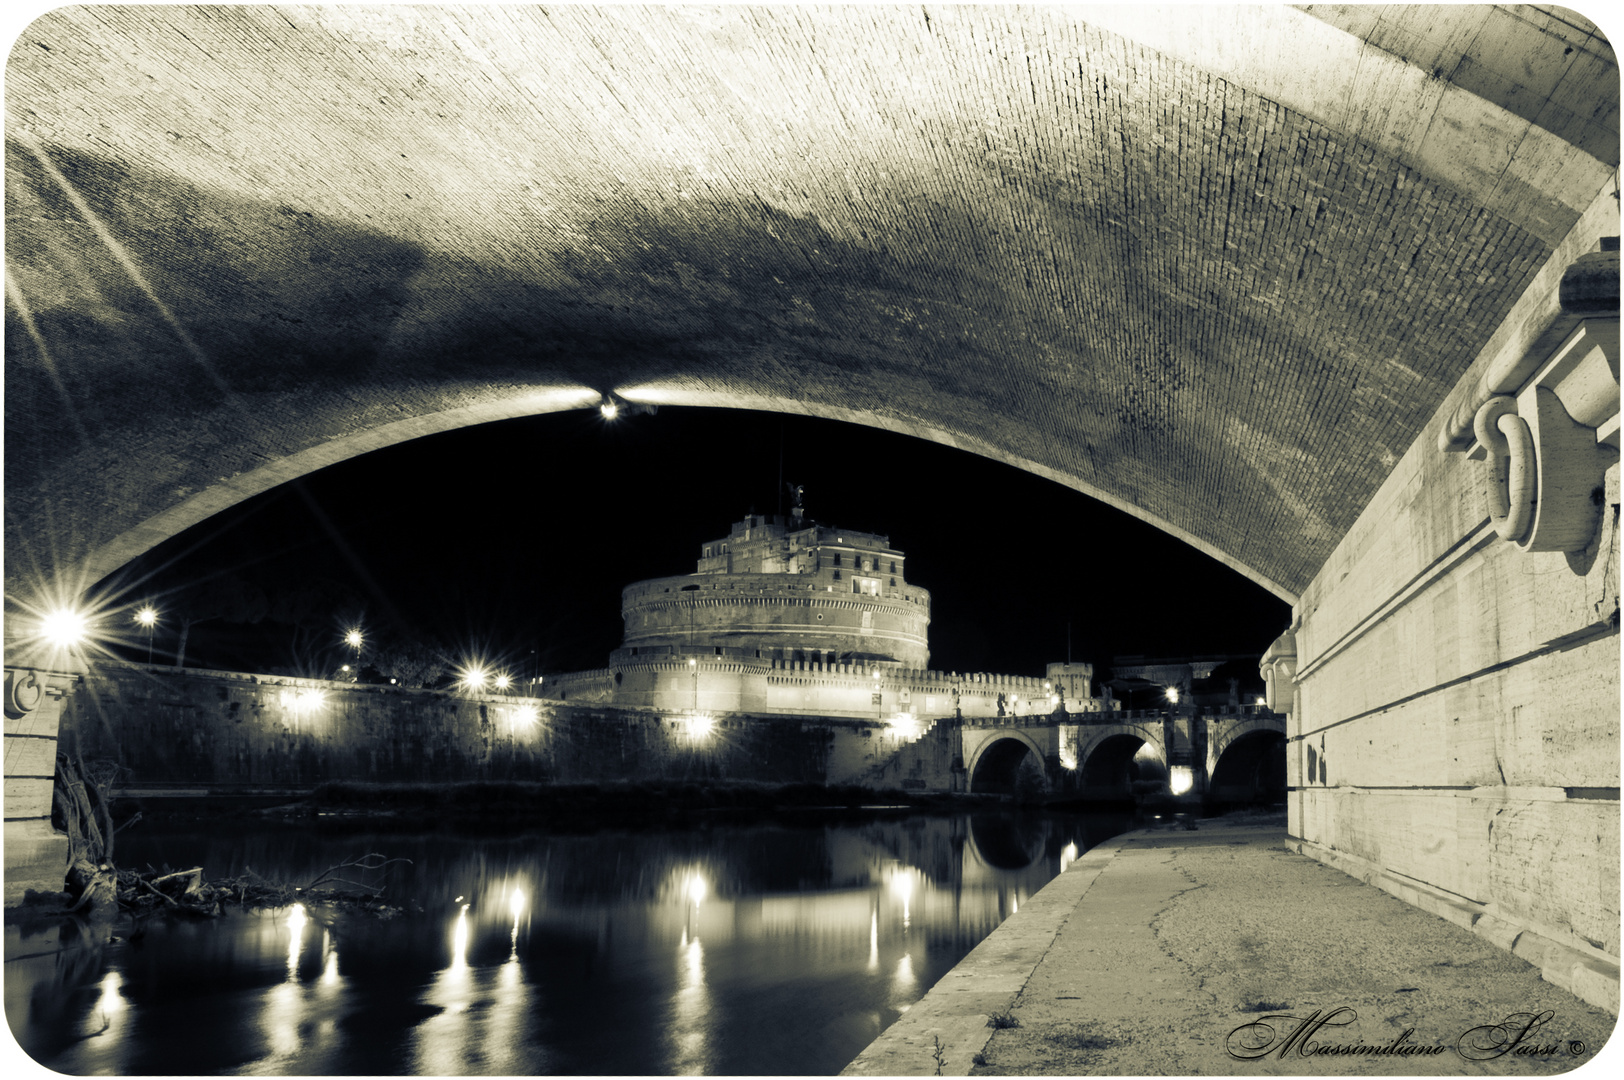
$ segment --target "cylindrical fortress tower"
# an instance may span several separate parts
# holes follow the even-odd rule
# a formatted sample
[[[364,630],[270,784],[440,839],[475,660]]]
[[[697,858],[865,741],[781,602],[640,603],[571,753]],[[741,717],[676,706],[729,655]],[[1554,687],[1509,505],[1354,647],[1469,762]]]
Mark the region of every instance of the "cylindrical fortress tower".
[[[839,663],[893,664],[920,669],[928,667],[929,592],[905,581],[903,553],[890,547],[888,537],[819,525],[804,525],[776,516],[753,516],[733,525],[728,537],[704,544],[696,573],[637,582],[623,589],[624,654],[664,648],[682,652],[709,652],[723,648],[732,656]]]

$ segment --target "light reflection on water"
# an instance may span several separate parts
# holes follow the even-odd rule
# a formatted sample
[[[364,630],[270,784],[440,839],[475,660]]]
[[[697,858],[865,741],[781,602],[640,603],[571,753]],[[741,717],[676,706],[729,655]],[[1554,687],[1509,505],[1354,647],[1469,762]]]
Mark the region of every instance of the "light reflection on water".
[[[140,936],[110,945],[74,944],[71,929],[6,927],[6,1013],[16,1038],[37,1061],[65,1073],[425,1074],[835,1074],[1000,922],[1089,846],[1129,826],[1126,816],[905,817],[841,825],[711,827],[686,831],[580,837],[335,834],[232,822],[180,832],[132,831],[119,842],[129,865],[204,866],[208,877],[233,876],[249,866],[269,878],[300,882],[366,850],[413,860],[391,867],[386,898],[410,908],[390,920],[299,906],[198,922],[150,920]]]

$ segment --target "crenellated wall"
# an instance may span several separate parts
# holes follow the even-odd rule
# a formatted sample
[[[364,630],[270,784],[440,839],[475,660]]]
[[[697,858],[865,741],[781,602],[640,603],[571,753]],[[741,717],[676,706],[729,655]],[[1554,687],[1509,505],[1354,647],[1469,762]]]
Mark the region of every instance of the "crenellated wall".
[[[1547,978],[1617,1012],[1620,923],[1619,530],[1617,253],[1597,252],[1598,238],[1618,231],[1610,186],[1393,471],[1296,604],[1294,624],[1263,659],[1273,707],[1289,709],[1290,832],[1301,849],[1472,928],[1542,966]],[[1610,264],[1611,298],[1574,298],[1573,281]]]
[[[834,716],[882,720],[904,712],[921,718],[1049,715],[1057,708],[1053,681],[1042,677],[987,673],[961,673],[882,665],[756,659],[744,650],[722,648],[693,651],[658,646],[616,650],[610,667],[547,677],[542,694],[550,700],[670,710],[770,712],[776,714]],[[1090,698],[1066,698],[1068,712],[1099,710],[1103,702]]]

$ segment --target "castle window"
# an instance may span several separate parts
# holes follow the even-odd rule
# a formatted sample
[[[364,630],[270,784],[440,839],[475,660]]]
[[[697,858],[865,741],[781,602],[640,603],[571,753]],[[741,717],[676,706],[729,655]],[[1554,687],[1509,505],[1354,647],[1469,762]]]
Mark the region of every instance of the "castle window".
[[[842,566],[842,558],[840,554],[837,553],[833,555],[833,566],[838,567]],[[838,574],[835,575],[838,579]]]
[[[834,580],[841,580],[841,572],[838,570],[834,570],[832,576]],[[838,563],[838,556],[837,561]]]
[[[889,581],[889,587],[896,587],[896,580],[893,576]]]
[[[893,559],[890,563],[890,573],[895,574],[897,569],[896,563]]]

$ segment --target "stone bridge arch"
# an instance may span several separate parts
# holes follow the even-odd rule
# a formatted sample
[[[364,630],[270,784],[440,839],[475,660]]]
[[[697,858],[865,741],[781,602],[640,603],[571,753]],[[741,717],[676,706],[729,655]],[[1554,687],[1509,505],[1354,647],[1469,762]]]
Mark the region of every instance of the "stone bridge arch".
[[[1284,800],[1286,792],[1286,721],[1284,716],[1268,715],[1242,719],[1214,718],[1208,746],[1207,765],[1208,798],[1215,804]]]
[[[1047,759],[1053,751],[1053,737],[1044,738],[1044,729],[1027,730],[1011,727],[986,729],[966,728],[964,732],[968,752],[965,759],[966,774],[969,792],[1013,793],[1018,772],[1026,761],[1031,761],[1047,776]]]
[[[1126,797],[1132,793],[1133,763],[1141,748],[1148,746],[1165,767],[1167,757],[1163,727],[1159,720],[1082,726],[1078,730],[1075,754],[1077,765],[1072,782],[1084,796]]]
[[[74,593],[169,536],[259,491],[365,451],[466,424],[585,406],[612,392],[629,402],[787,410],[911,432],[1044,475],[1151,522],[1294,602],[1386,473],[1617,169],[1617,134],[1585,119],[1617,111],[1617,63],[1592,25],[1471,8],[1384,14],[1239,5],[1167,13],[1140,9],[830,9],[811,30],[789,9],[462,12],[450,23],[426,8],[311,11],[320,32],[246,8],[147,7],[48,11],[23,30],[7,62],[8,123],[6,551],[8,595],[34,600],[36,577]],[[1344,286],[1347,281],[1426,281],[1430,316]],[[1166,166],[1163,128],[1211,116],[1221,125]],[[1130,152],[1112,157],[1053,131],[1121,129]],[[978,147],[988,99],[1008,127],[995,169]],[[1396,49],[1437,32],[1439,42],[1493,42],[1480,57]],[[572,56],[548,90],[529,77],[537,56]],[[166,133],[123,106],[137,92],[163,105]],[[380,93],[373,81],[409,86],[429,70],[442,94]],[[726,72],[729,94],[692,97],[695,74]],[[1095,91],[1157,70],[1132,100]],[[625,62],[604,65],[595,43],[611,32]],[[1055,176],[1074,176],[1086,199],[1056,198]],[[1214,240],[1211,199],[1238,215]],[[490,79],[520,106],[491,112]],[[1222,190],[1190,199],[1202,177],[1223,177]],[[873,106],[844,108],[831,82]],[[1395,117],[1393,102],[1414,98],[1423,113]],[[612,122],[578,103],[614,101]],[[1298,248],[1282,259],[1274,238],[1289,232]],[[1192,280],[1167,280],[1173,253]],[[982,56],[972,79],[955,57]],[[1327,354],[1322,327],[1344,328]],[[1075,328],[1113,327],[1113,341]]]

